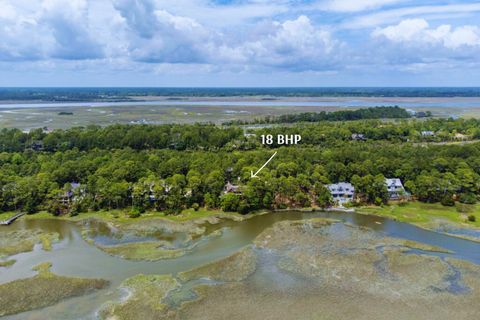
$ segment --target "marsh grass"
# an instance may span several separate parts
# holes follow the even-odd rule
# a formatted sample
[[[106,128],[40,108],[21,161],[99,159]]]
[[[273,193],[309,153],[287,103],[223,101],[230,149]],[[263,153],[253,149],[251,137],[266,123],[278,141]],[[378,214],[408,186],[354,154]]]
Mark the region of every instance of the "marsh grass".
[[[0,261],[0,267],[9,267],[15,264],[16,262],[16,260],[12,259],[13,260]]]
[[[36,243],[41,243],[44,250],[49,251],[52,249],[52,243],[58,241],[59,237],[58,233],[46,233],[39,230],[18,230],[14,231],[0,232],[0,257],[6,257],[14,255],[19,253],[32,251]]]
[[[164,259],[170,259],[179,257],[184,255],[189,251],[186,249],[161,249],[162,242],[150,241],[147,242],[137,242],[117,245],[111,246],[97,246],[102,250],[111,255],[120,257],[129,260],[137,260],[154,261]]]
[[[56,304],[62,300],[68,298],[83,295],[104,288],[108,285],[108,281],[100,279],[88,279],[64,277],[56,275],[50,272],[51,263],[46,262],[32,268],[39,273],[31,278],[17,280],[0,285],[0,316],[11,315]]]
[[[205,277],[213,280],[222,281],[241,281],[245,279],[250,275],[256,271],[257,257],[251,246],[249,246],[226,258],[211,263],[199,268],[192,270],[180,273],[179,278],[183,281],[187,281]]]
[[[179,284],[172,276],[166,275],[146,275],[140,274],[126,280],[122,283],[121,288],[128,292],[127,297],[122,301],[115,303],[108,303],[100,312],[101,319],[122,319],[126,320],[133,319],[159,319],[167,310],[167,305],[162,302],[170,291],[177,288]]]

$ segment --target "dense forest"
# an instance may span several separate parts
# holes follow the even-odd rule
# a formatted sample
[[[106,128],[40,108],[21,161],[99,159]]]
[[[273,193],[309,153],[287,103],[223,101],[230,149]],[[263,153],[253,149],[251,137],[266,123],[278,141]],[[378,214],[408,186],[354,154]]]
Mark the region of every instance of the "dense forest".
[[[29,149],[48,152],[64,151],[74,149],[85,151],[96,149],[115,149],[130,148],[136,150],[165,149],[182,150],[205,150],[214,151],[222,149],[229,150],[250,150],[260,148],[260,141],[257,137],[263,134],[302,134],[302,145],[328,147],[352,140],[352,134],[361,134],[366,140],[398,142],[445,142],[457,140],[474,139],[480,138],[480,120],[472,119],[424,119],[384,120],[375,120],[347,121],[324,121],[312,123],[298,123],[294,125],[242,126],[232,126],[222,127],[211,124],[177,125],[114,125],[106,127],[94,126],[74,128],[66,130],[56,130],[52,132],[40,129],[23,132],[17,129],[0,129],[0,152],[22,152]]]
[[[413,115],[406,110],[397,106],[391,107],[381,107],[363,108],[355,110],[345,110],[330,112],[312,112],[288,114],[277,116],[273,116],[256,119],[251,121],[239,120],[228,122],[224,125],[260,124],[264,124],[275,123],[279,124],[286,123],[309,122],[334,121],[346,121],[372,119],[394,119],[411,118]],[[431,112],[421,112],[422,117],[431,117]]]
[[[371,120],[307,123],[256,129],[208,125],[122,126],[76,128],[51,132],[36,129],[29,133],[4,129],[0,131],[0,211],[23,210],[31,213],[41,210],[48,210],[54,214],[75,213],[90,210],[124,208],[137,215],[147,210],[159,210],[175,213],[185,208],[209,207],[244,213],[263,208],[307,207],[313,205],[328,206],[332,201],[325,184],[350,180],[355,186],[360,202],[381,204],[388,200],[383,178],[400,178],[414,197],[422,201],[453,205],[455,201],[475,203],[480,191],[480,142],[460,145],[423,143],[416,142],[452,141],[459,137],[473,139],[480,137],[480,122],[476,120],[428,119],[391,121]],[[256,170],[271,156],[273,151],[261,145],[258,136],[264,134],[294,133],[303,135],[302,145],[288,147],[268,146],[278,151],[278,156],[261,173],[259,179],[250,179],[250,172]],[[228,181],[237,187],[234,192],[224,193]],[[361,133],[366,137],[360,141],[352,138],[353,133]],[[422,135],[422,130],[428,130],[433,134],[426,136]]]

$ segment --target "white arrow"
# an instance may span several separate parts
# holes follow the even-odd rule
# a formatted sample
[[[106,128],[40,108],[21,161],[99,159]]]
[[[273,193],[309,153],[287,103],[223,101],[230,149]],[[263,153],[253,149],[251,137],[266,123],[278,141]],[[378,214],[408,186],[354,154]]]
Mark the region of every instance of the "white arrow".
[[[257,176],[260,171],[264,169],[272,159],[276,156],[277,152],[275,152],[259,170],[254,174],[252,170],[251,173],[251,178],[258,178]]]

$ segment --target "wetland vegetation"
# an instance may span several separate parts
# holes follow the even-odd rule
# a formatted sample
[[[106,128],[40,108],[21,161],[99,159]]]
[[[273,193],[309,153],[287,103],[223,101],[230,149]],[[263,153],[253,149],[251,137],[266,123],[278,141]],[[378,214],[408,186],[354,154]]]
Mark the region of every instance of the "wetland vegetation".
[[[453,316],[457,319],[468,319],[478,311],[474,306],[480,281],[472,279],[480,275],[480,269],[477,265],[430,254],[435,249],[379,235],[370,229],[346,225],[336,220],[315,218],[306,220],[278,222],[258,235],[254,241],[254,246],[248,246],[228,257],[194,269],[178,274],[177,278],[169,276],[136,276],[125,281],[122,287],[128,291],[127,297],[117,302],[108,302],[101,313],[104,318],[134,319],[135,311],[147,319],[210,319],[240,318],[263,319],[269,317],[290,319],[299,314],[305,319],[317,319],[320,315],[342,319],[350,317],[354,311],[356,319],[370,319],[376,315],[390,315],[396,319],[410,319],[412,313],[419,319],[446,319]],[[139,291],[138,286],[145,287],[147,291]],[[332,302],[338,307],[332,309]]]
[[[312,115],[307,113],[264,119],[268,126],[235,123],[225,126],[212,124],[124,125],[79,127],[52,131],[41,129],[25,132],[15,129],[0,129],[0,221],[20,211],[30,213],[13,224],[0,229],[0,309],[13,320],[25,317],[56,319],[69,318],[104,319],[237,319],[293,318],[300,313],[307,319],[330,318],[374,318],[410,319],[413,313],[417,319],[469,319],[478,313],[480,244],[466,239],[479,240],[480,148],[480,121],[475,119],[411,118],[404,108],[391,109],[392,117],[384,116],[385,109],[371,109],[361,112],[349,111]],[[358,213],[322,211],[334,204],[326,184],[350,180],[356,189],[356,196],[351,205]],[[298,146],[261,145],[259,137],[266,134],[301,134],[302,142]],[[390,200],[384,180],[393,176],[402,180],[410,196],[394,201]],[[276,151],[279,155],[262,171],[259,180],[250,177]],[[34,286],[34,295],[25,289]],[[5,292],[15,292],[4,299]]]
[[[51,263],[43,263],[33,268],[39,273],[31,278],[21,279],[0,285],[0,316],[2,316],[19,313],[55,304],[64,299],[90,293],[90,292],[104,288],[108,285],[108,281],[97,279],[91,279],[71,278],[58,276],[50,272]]]
[[[255,319],[271,315],[287,317],[304,310],[305,318],[315,318],[320,314],[332,312],[331,306],[339,298],[346,311],[361,302],[360,314],[373,315],[368,309],[375,304],[378,314],[388,314],[389,307],[401,312],[402,319],[422,303],[432,307],[440,307],[440,301],[461,320],[476,310],[467,306],[476,292],[478,267],[471,263],[459,264],[458,257],[480,263],[477,244],[425,231],[379,217],[337,212],[285,212],[251,215],[249,219],[237,221],[225,217],[212,219],[200,218],[176,221],[164,218],[146,218],[118,221],[92,219],[71,221],[67,219],[22,218],[15,224],[0,231],[2,235],[17,238],[14,229],[31,231],[43,226],[53,231],[58,228],[59,242],[46,257],[44,250],[13,256],[9,259],[17,259],[18,269],[23,270],[31,263],[48,259],[60,268],[54,271],[67,278],[88,278],[92,276],[109,280],[114,294],[102,289],[80,298],[57,301],[56,306],[28,313],[51,319],[60,319],[67,314],[71,317],[113,319],[134,319],[140,315],[146,319],[198,319],[234,317],[245,313]],[[97,249],[99,244],[137,244],[147,239],[158,246],[180,248],[197,243],[188,253],[179,257],[154,261],[146,255],[135,261],[125,260]],[[11,289],[12,283],[29,280],[13,269],[15,265],[0,272],[13,281],[1,284]],[[401,305],[407,304],[407,310],[401,311],[394,297],[389,288],[401,294]],[[281,307],[289,302],[299,307],[288,311]],[[44,283],[42,278],[30,283],[36,286]],[[420,319],[429,319],[426,315],[418,314]],[[80,234],[91,241],[84,243]],[[401,238],[385,236],[391,233]],[[21,319],[24,313],[20,313],[15,319]],[[19,296],[28,294],[18,290]],[[324,297],[319,305],[318,296]],[[438,319],[444,318],[439,310]],[[30,309],[14,309],[18,312]]]
[[[33,251],[35,244],[41,244],[44,250],[50,251],[52,248],[52,242],[58,241],[58,234],[54,233],[47,233],[40,230],[14,230],[16,231],[2,232],[2,237],[0,237],[0,258],[5,258],[19,253]]]

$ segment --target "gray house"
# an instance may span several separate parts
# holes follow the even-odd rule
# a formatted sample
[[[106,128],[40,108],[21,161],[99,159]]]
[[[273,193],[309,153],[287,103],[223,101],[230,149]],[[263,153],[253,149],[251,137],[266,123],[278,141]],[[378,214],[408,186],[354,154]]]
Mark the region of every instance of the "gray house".
[[[406,193],[403,185],[400,179],[396,178],[390,178],[392,179],[387,178],[385,181],[389,195],[389,198],[393,200],[399,199],[403,197]]]
[[[241,192],[241,187],[239,185],[235,185],[228,181],[224,188],[224,194],[231,193],[240,194]]]
[[[342,205],[349,202],[352,202],[354,197],[354,187],[351,183],[345,182],[339,182],[341,183],[327,185],[328,190],[329,189],[332,196],[334,202],[338,205]]]
[[[351,136],[352,140],[357,141],[366,141],[365,135],[360,133],[353,133]]]

